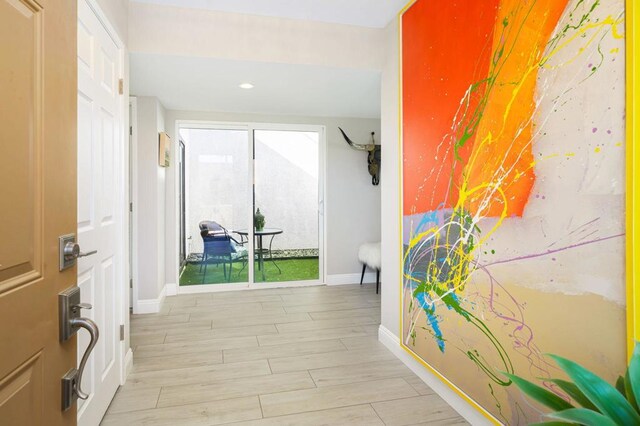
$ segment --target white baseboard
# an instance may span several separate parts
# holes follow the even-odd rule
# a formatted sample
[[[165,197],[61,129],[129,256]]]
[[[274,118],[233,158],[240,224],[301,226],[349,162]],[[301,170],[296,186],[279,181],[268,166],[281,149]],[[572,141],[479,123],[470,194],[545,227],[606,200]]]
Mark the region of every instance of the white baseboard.
[[[385,327],[380,324],[378,336],[379,341],[386,347],[446,402],[472,425],[493,425],[494,423],[453,390],[438,377],[429,371],[401,347],[399,339],[390,331]],[[495,424],[500,424],[496,419]]]
[[[166,295],[169,296],[174,296],[178,294],[178,285],[174,283],[170,283],[166,284],[166,290],[167,288]]]
[[[191,285],[181,286],[176,289],[177,294],[197,294],[218,292],[227,291],[239,291],[248,289],[248,285],[246,284],[220,283],[222,284],[209,284]]]
[[[124,377],[121,378],[121,385],[125,384],[127,378],[132,370],[133,366],[133,352],[131,348],[128,348],[124,361]]]
[[[167,294],[167,286],[165,285],[162,290],[158,298],[154,299],[146,299],[138,300],[134,307],[134,314],[143,314],[158,313],[161,309]]]
[[[326,278],[326,284],[329,286],[337,285],[358,284],[360,283],[361,273],[353,273],[351,274],[328,274]],[[364,278],[363,283],[376,283],[376,272],[366,272]]]
[[[324,285],[323,283],[318,280],[308,281],[273,282],[261,283],[255,283],[250,285],[246,283],[240,283],[208,284],[196,285],[178,286],[177,290],[177,294],[191,294],[212,293],[233,291],[256,290],[260,290],[278,288],[291,288],[317,286]]]

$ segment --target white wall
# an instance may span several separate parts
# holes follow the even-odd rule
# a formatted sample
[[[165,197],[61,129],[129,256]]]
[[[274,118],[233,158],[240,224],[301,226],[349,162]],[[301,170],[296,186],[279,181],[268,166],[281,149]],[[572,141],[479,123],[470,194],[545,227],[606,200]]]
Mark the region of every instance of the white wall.
[[[136,287],[139,301],[152,301],[160,298],[166,283],[164,263],[165,241],[165,183],[166,169],[158,166],[158,136],[159,132],[165,131],[164,108],[155,97],[138,97],[136,103],[137,108],[135,148],[136,152],[137,198],[134,203],[137,220],[136,225],[138,238],[137,245],[137,282],[133,282]],[[134,312],[139,311],[138,307],[134,305]]]
[[[269,17],[165,6],[132,2],[129,9],[129,51],[185,56],[212,57],[248,61],[331,66],[354,68],[381,69],[383,62],[383,51],[380,47],[384,36],[383,30],[353,26]]]
[[[380,143],[380,121],[375,119],[310,117],[224,113],[175,111],[167,111],[166,119],[167,131],[174,139],[176,134],[175,124],[176,120],[188,120],[222,122],[239,122],[326,125],[327,149],[327,167],[325,203],[327,220],[326,239],[327,243],[326,258],[328,275],[355,274],[361,272],[361,265],[357,260],[357,251],[360,243],[380,240],[380,186],[373,186],[367,170],[366,153],[351,149],[345,142],[338,130],[338,126],[342,127],[354,141],[364,143],[368,141],[372,131],[376,132],[376,140]],[[168,283],[176,283],[178,274],[178,240],[177,233],[178,213],[176,184],[178,180],[177,169],[174,163],[167,171],[166,227],[167,236],[165,262]],[[177,158],[176,144],[174,144],[173,158]],[[387,178],[382,176],[381,181]]]
[[[401,260],[400,221],[400,176],[399,165],[400,152],[399,129],[399,111],[400,105],[399,78],[398,20],[396,18],[386,29],[386,40],[385,44],[387,55],[382,76],[382,100],[381,117],[382,136],[385,141],[381,163],[382,171],[381,188],[382,258],[381,281],[383,283],[381,293],[381,325],[399,337],[399,290],[401,273],[400,264]]]
[[[129,31],[128,27],[129,15],[129,0],[96,0],[105,15],[118,34],[125,45],[128,45],[128,35]]]

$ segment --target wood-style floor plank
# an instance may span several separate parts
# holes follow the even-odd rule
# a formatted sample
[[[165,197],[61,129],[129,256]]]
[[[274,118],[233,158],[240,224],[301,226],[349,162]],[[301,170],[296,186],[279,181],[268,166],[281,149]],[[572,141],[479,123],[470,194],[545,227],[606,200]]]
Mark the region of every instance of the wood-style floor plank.
[[[258,336],[258,339],[260,346],[278,345],[287,344],[297,344],[305,342],[329,339],[339,339],[349,337],[353,337],[366,336],[368,333],[363,326],[358,326],[356,327],[349,327],[333,329],[327,329],[315,330],[303,333],[299,332],[284,333],[280,333],[276,335],[270,335]]]
[[[315,426],[340,425],[361,426],[384,426],[384,424],[369,404],[354,406],[303,413],[284,416],[274,417],[244,422],[235,423],[234,426]]]
[[[382,380],[318,388],[260,395],[260,399],[264,417],[270,417],[279,416],[310,411],[314,411],[391,400],[417,396],[417,392],[405,381],[401,379]]]
[[[387,426],[398,426],[413,425],[421,423],[428,424],[452,424],[445,422],[450,421],[459,422],[462,420],[457,412],[452,409],[441,397],[434,395],[421,396],[393,401],[386,401],[374,403],[372,405],[374,409]]]
[[[290,373],[265,375],[213,381],[205,384],[195,384],[163,387],[158,402],[158,407],[176,406],[218,400],[223,400],[241,397],[265,394],[275,394],[288,391],[316,388],[307,371]]]
[[[216,425],[262,418],[260,403],[258,397],[248,397],[221,401],[217,401],[174,407],[160,408],[112,414],[108,412],[101,424],[105,426],[142,425],[165,426],[203,426]]]
[[[403,363],[396,359],[385,359],[381,361],[365,361],[351,365],[344,365],[315,369],[309,371],[317,387],[330,386],[353,383],[372,381],[390,378],[399,378],[411,375],[412,373]]]
[[[223,350],[225,364],[229,363],[261,359],[274,359],[288,357],[297,357],[314,354],[333,352],[346,351],[345,346],[337,339],[325,340],[302,342],[294,345],[287,343],[278,345],[262,346],[253,349],[249,351],[242,348],[238,349]]]
[[[467,423],[377,340],[380,317],[380,298],[375,293],[375,285],[327,286],[195,294],[167,297],[160,313],[131,316],[131,342],[134,353],[133,371],[116,395],[103,421],[103,425],[205,425],[232,424],[237,426],[414,425],[462,425]]]
[[[377,351],[349,351],[335,352],[271,359],[269,360],[272,371],[280,373],[285,372],[310,370],[330,367],[343,366],[350,366],[383,360],[395,363],[399,361],[388,351],[383,350]]]

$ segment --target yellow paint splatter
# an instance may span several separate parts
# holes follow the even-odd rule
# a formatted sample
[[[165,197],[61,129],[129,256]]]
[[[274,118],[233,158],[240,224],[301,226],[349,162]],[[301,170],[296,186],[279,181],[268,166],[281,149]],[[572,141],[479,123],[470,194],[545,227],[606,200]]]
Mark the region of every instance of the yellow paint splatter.
[[[595,153],[599,153],[601,152],[601,148],[599,147],[597,147],[594,149]]]
[[[619,48],[612,48],[610,51],[611,54],[614,54],[619,52]]]

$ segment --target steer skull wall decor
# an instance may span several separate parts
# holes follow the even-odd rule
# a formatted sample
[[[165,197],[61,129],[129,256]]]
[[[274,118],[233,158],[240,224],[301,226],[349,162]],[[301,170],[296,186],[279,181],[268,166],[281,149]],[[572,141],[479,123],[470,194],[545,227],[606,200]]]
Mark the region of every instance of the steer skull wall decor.
[[[347,143],[354,149],[368,152],[368,169],[369,173],[372,177],[372,185],[379,185],[380,175],[381,151],[381,146],[375,144],[375,140],[374,138],[375,132],[371,133],[371,144],[355,144],[339,126],[339,129]]]

